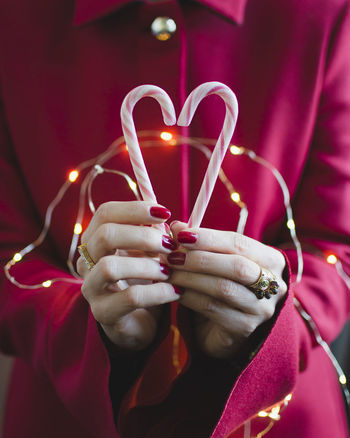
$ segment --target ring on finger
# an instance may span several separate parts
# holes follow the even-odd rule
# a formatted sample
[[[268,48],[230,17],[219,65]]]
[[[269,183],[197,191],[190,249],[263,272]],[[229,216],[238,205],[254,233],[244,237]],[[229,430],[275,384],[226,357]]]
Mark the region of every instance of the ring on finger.
[[[94,262],[89,253],[87,249],[87,243],[84,243],[78,246],[78,250],[85,264],[90,271],[92,270],[96,263]]]
[[[270,299],[271,295],[275,295],[278,293],[279,285],[274,274],[270,271],[264,268],[260,267],[260,274],[258,280],[254,283],[248,286],[251,291],[255,294],[258,299],[262,299],[265,298]]]

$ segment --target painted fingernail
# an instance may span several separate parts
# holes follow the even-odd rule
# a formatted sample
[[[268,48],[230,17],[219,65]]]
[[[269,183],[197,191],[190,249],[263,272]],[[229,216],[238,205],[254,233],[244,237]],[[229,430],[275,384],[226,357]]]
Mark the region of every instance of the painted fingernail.
[[[170,237],[166,235],[163,235],[162,238],[162,246],[167,249],[172,250],[172,251],[177,249],[178,246],[175,240]]]
[[[160,263],[160,269],[163,274],[169,276],[171,274],[171,270],[169,266],[163,263]]]
[[[161,219],[167,219],[171,216],[171,212],[167,208],[163,207],[154,206],[150,208],[150,212],[151,216]]]
[[[177,238],[178,242],[185,244],[192,244],[196,242],[198,237],[198,236],[196,233],[184,231],[182,231],[177,234]]]
[[[170,264],[177,265],[182,265],[185,263],[186,255],[185,253],[181,252],[173,252],[167,256],[168,261]]]
[[[176,294],[181,295],[183,295],[185,291],[185,288],[173,285],[174,290]]]

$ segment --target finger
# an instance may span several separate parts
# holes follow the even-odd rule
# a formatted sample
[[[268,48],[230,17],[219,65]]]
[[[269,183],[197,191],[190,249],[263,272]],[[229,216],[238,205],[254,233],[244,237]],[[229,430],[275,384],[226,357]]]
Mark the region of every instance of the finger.
[[[191,289],[187,289],[185,293],[181,296],[180,303],[186,307],[202,315],[221,327],[232,335],[237,335],[247,337],[251,334],[262,321],[259,316],[246,314],[236,309],[233,309],[220,301]]]
[[[84,279],[89,273],[90,272],[86,264],[83,260],[81,256],[77,259],[77,261],[76,265],[78,274]]]
[[[256,263],[249,259],[240,255],[230,254],[220,254],[203,251],[192,250],[186,253],[181,251],[172,252],[167,258],[169,264],[177,269],[193,272],[208,274],[229,279],[240,283],[246,286],[250,285],[257,281],[260,275],[260,266]]]
[[[270,300],[258,300],[252,291],[240,284],[231,280],[204,274],[182,271],[175,271],[174,269],[169,280],[171,283],[186,289],[192,289],[202,294],[204,294],[242,312],[254,315],[262,315],[264,319],[268,319],[273,315],[275,307],[279,299],[278,295],[273,295]]]
[[[256,240],[236,232],[209,229],[205,228],[187,228],[187,224],[175,220],[171,225],[171,230],[175,239],[182,245],[187,248],[220,253],[233,254],[241,255],[250,259],[260,265],[270,269],[279,270],[283,270],[285,263],[284,257],[281,252],[274,248],[266,245]]]
[[[135,250],[154,253],[168,253],[177,248],[176,242],[171,238],[160,231],[151,227],[147,227],[131,225],[110,223],[104,223],[97,228],[95,232],[90,237],[87,243],[87,249],[92,259],[96,262],[102,257],[106,255],[114,254],[117,249]]]
[[[165,222],[171,216],[171,212],[166,208],[158,204],[146,201],[134,201],[122,202],[112,201],[100,205],[93,217],[88,227],[82,236],[82,242],[87,242],[99,226],[105,223],[136,224],[134,225],[145,224],[156,224]]]
[[[82,289],[83,294],[88,301],[98,295],[110,293],[107,289],[109,285],[113,285],[118,281],[124,279],[135,279],[161,281],[168,279],[171,270],[166,266],[152,259],[114,256],[106,256],[101,259],[94,267],[85,280]]]
[[[90,303],[91,310],[96,320],[107,325],[113,324],[124,316],[135,310],[147,308],[164,304],[179,300],[180,296],[175,290],[173,286],[168,283],[160,282],[155,284],[143,285],[134,285],[120,292],[112,293],[108,295],[95,297]]]

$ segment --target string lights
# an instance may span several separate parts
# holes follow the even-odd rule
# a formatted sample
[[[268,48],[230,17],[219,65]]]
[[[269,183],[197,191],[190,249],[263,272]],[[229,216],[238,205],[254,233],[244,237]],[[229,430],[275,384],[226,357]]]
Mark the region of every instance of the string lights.
[[[37,239],[14,254],[4,267],[5,274],[9,281],[21,289],[31,290],[51,287],[55,282],[61,282],[82,284],[82,280],[76,272],[73,262],[80,236],[83,230],[83,220],[86,203],[93,215],[96,210],[93,200],[92,191],[93,184],[96,178],[106,173],[112,174],[124,179],[137,200],[141,199],[137,184],[128,174],[114,169],[105,168],[104,164],[113,157],[128,150],[122,136],[112,143],[108,149],[96,157],[80,164],[74,169],[67,172],[67,178],[47,208],[43,227]],[[11,273],[11,269],[18,263],[22,262],[25,256],[41,245],[46,237],[50,226],[53,212],[62,200],[68,189],[79,181],[81,181],[77,213],[67,260],[67,265],[72,277],[43,279],[39,284],[24,284],[18,281]],[[233,156],[245,155],[271,172],[282,190],[286,214],[286,225],[297,253],[297,259],[298,265],[296,283],[301,281],[303,269],[303,257],[300,242],[296,233],[296,227],[290,202],[289,190],[280,172],[267,161],[251,150],[241,146],[231,145],[229,149]],[[177,146],[185,143],[203,153],[209,161],[211,155],[211,150],[209,146],[215,145],[216,141],[212,139],[192,138],[177,136],[167,131],[140,131],[138,134],[141,148],[156,147]],[[338,379],[347,402],[350,407],[350,395],[346,386],[346,377],[328,345],[322,338],[318,329],[311,317],[302,307],[298,300],[294,297],[294,303],[296,308],[310,328],[317,342],[325,351],[331,360],[338,375]],[[247,206],[221,167],[219,174],[219,179],[226,188],[232,202],[236,204],[240,210],[238,224],[236,230],[243,235],[248,217]],[[269,420],[267,427],[254,438],[262,438],[281,417],[281,413],[285,410],[293,395],[289,393],[281,402],[256,414],[256,418],[265,418]],[[331,253],[321,254],[328,264],[334,265],[338,274],[350,289],[350,279],[344,270],[341,262],[335,253]],[[176,370],[180,372],[179,358],[178,354],[180,338],[178,328],[172,325],[173,337],[173,363]],[[251,438],[251,419],[244,424],[244,438]],[[123,289],[128,285],[124,280],[119,285]]]

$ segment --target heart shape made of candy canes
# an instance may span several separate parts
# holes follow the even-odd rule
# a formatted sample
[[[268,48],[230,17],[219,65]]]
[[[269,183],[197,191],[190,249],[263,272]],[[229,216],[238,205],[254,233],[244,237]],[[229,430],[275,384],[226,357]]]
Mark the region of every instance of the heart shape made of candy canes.
[[[184,104],[177,122],[177,126],[189,126],[196,110],[203,98],[212,94],[218,95],[225,101],[226,112],[222,129],[215,146],[211,157],[198,195],[188,223],[189,227],[199,227],[203,218],[217,179],[221,165],[235,129],[238,113],[238,103],[235,95],[230,88],[219,82],[208,82],[202,84],[193,90],[187,98]],[[152,85],[141,85],[130,91],[125,98],[121,107],[121,114],[122,128],[130,159],[143,200],[157,202],[154,192],[142,155],[132,115],[133,109],[137,102],[144,97],[152,97],[157,100],[161,107],[164,122],[168,127],[176,124],[176,116],[174,106],[168,94],[162,88]]]

